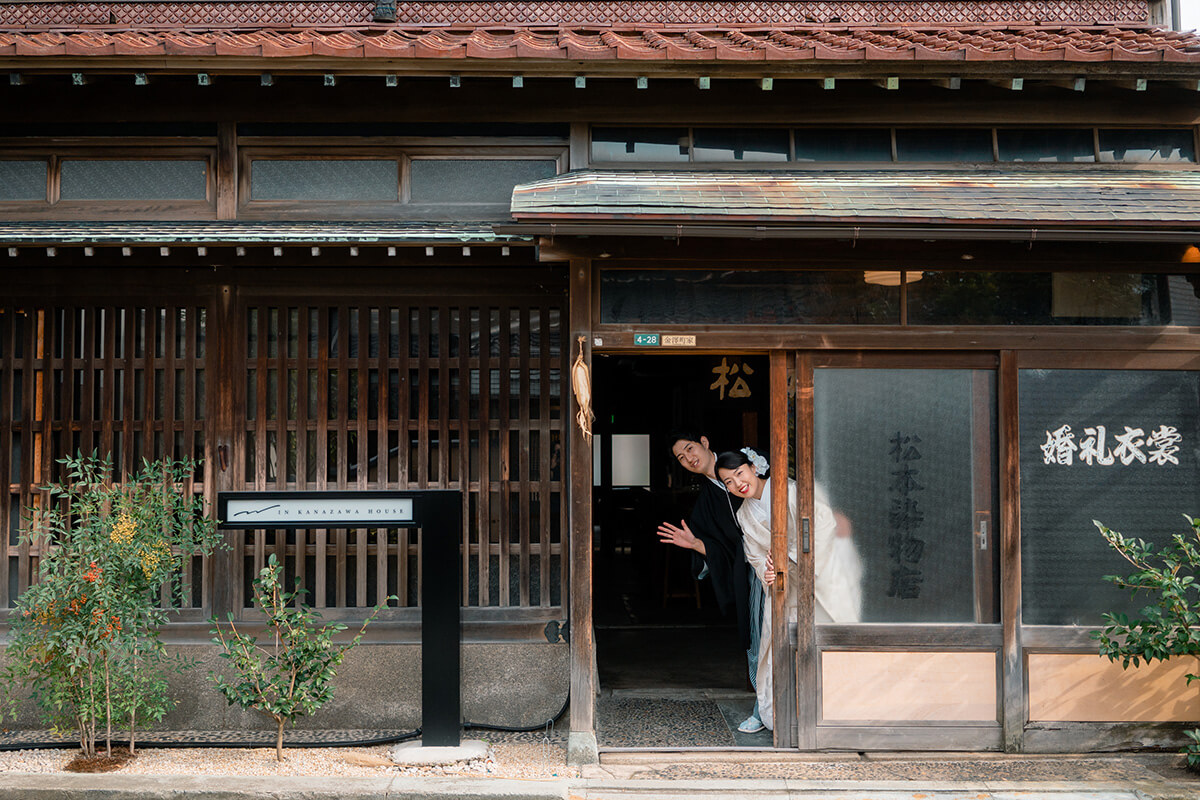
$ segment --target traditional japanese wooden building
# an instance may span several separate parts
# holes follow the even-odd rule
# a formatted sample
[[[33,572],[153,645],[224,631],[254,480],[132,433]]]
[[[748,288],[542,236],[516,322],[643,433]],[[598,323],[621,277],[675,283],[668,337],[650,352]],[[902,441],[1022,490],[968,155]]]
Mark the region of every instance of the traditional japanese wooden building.
[[[1165,536],[1200,511],[1200,224],[1200,36],[1175,31],[1160,0],[744,0],[667,1],[278,0],[0,0],[0,487],[1,606],[11,609],[39,557],[17,534],[64,453],[101,451],[124,468],[160,455],[200,457],[194,492],[460,488],[465,719],[514,726],[543,724],[568,701],[573,758],[629,743],[603,704],[653,696],[646,671],[674,674],[675,688],[744,690],[745,664],[703,588],[652,534],[657,520],[685,514],[690,490],[662,437],[675,424],[701,424],[722,450],[751,443],[798,476],[808,517],[814,480],[849,522],[863,574],[860,623],[814,624],[812,553],[799,558],[800,622],[775,625],[777,664],[775,736],[734,743],[808,749],[954,749],[1052,752],[1175,744],[1200,707],[1183,689],[1184,662],[1126,672],[1098,657],[1090,634],[1104,612],[1129,605],[1102,577],[1123,568],[1091,525],[1094,518],[1134,536]],[[253,625],[248,581],[276,553],[328,619],[358,620],[382,597],[398,596],[344,668],[336,701],[313,726],[377,729],[419,725],[420,534],[401,528],[231,531],[227,550],[186,567],[190,595],[165,637],[209,663],[208,617],[230,613]],[[205,729],[249,726],[194,672],[167,727]],[[570,391],[576,359],[591,368],[590,398]],[[642,746],[697,745],[668,737]]]

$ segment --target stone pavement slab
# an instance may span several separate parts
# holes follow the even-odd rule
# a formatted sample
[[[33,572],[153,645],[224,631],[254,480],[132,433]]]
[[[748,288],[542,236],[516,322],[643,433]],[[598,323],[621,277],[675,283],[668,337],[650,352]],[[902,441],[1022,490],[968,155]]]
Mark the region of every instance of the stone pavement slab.
[[[1146,756],[1005,757],[981,753],[978,758],[927,754],[924,758],[830,754],[825,758],[811,754],[725,753],[641,754],[586,768],[578,779],[517,780],[470,775],[408,775],[382,774],[377,777],[232,776],[44,773],[0,772],[0,800],[398,800],[1200,800],[1200,781],[1179,769],[1179,759],[1168,755]]]

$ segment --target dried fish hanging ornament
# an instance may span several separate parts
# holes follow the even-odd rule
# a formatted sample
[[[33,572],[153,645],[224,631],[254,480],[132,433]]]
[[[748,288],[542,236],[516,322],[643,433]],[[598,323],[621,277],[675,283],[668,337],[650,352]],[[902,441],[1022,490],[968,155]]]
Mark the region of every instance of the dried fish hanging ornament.
[[[577,340],[579,350],[571,370],[573,390],[578,408],[576,419],[586,441],[590,447],[593,434],[591,429],[595,418],[591,404],[591,385],[590,370],[584,359],[584,347],[585,337],[579,336]]]

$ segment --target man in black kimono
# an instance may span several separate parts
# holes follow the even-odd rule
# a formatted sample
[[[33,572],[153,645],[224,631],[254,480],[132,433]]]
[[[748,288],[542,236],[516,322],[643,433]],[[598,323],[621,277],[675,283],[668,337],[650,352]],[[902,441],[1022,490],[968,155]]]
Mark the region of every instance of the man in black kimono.
[[[753,578],[744,555],[741,531],[733,517],[742,500],[731,496],[715,474],[716,456],[707,437],[697,431],[681,430],[671,434],[669,441],[672,453],[684,469],[701,477],[700,494],[688,520],[677,526],[664,522],[657,528],[661,541],[693,551],[693,574],[698,579],[710,576],[718,605],[723,614],[735,616],[742,645],[748,651],[751,681],[755,679],[763,593],[757,580]],[[738,727],[741,732],[752,733],[763,729],[756,705],[753,714]],[[752,598],[751,589],[757,590]]]

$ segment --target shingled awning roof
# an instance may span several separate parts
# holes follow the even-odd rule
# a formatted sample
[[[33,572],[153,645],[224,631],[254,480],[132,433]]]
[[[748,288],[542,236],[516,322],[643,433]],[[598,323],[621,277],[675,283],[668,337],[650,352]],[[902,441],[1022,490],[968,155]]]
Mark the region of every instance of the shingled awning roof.
[[[12,221],[0,223],[0,244],[17,246],[40,245],[257,245],[384,244],[409,245],[498,244],[519,243],[525,237],[495,233],[489,224],[413,222],[312,222],[172,221],[136,222]]]
[[[83,57],[223,57],[375,59],[492,59],[604,61],[770,62],[938,61],[987,62],[1090,62],[1200,63],[1200,36],[1151,27],[1019,26],[858,26],[812,24],[796,26],[557,26],[544,28],[406,27],[365,27],[361,29],[163,30],[141,29],[42,30],[0,29],[0,58]]]
[[[648,225],[647,233],[671,233],[671,226],[749,226],[766,235],[775,226],[867,227],[896,226],[1067,228],[1184,231],[1193,238],[1200,227],[1200,171],[1056,170],[1016,171],[857,171],[765,172],[579,171],[515,187],[511,211],[518,224],[497,230],[545,232],[552,227],[563,235],[577,228],[615,223]]]

